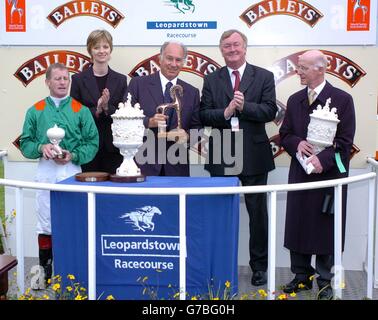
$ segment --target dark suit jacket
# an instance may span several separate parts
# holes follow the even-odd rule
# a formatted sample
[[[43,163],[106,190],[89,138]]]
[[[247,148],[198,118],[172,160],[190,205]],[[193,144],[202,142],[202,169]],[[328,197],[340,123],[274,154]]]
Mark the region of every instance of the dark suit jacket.
[[[144,122],[146,129],[148,126],[149,118],[155,115],[157,106],[163,104],[164,100],[159,73],[158,72],[151,75],[132,78],[129,84],[128,91],[132,96],[132,105],[138,102],[144,111],[145,117]],[[182,110],[182,128],[187,131],[190,129],[197,129],[201,127],[199,116],[199,90],[191,85],[179,79],[176,82],[183,87]],[[155,176],[160,174],[163,165],[157,161],[158,152],[156,135],[157,131],[156,127],[151,129],[154,135],[155,157],[151,164],[138,164],[141,169],[143,174],[149,176]],[[164,165],[165,176],[189,176],[189,164],[170,164],[168,163]],[[167,149],[171,147],[172,143],[167,142]],[[187,147],[183,146],[185,149],[185,153],[187,156]],[[135,158],[138,159],[138,154]],[[159,150],[166,152],[166,150]]]
[[[108,115],[101,113],[98,119],[95,115],[97,106],[97,102],[101,95],[93,72],[93,68],[89,66],[89,68],[80,73],[73,75],[70,95],[81,103],[89,108],[93,116],[99,132],[99,152],[108,152],[119,153],[119,149],[115,147],[114,148],[111,128],[112,120],[111,115],[117,110],[119,102],[122,102],[127,89],[127,79],[125,75],[116,72],[109,68],[109,71],[106,86],[110,92],[109,108]]]
[[[239,91],[243,92],[245,101],[243,111],[236,114],[239,119],[239,126],[243,131],[243,165],[241,169],[241,175],[256,175],[265,173],[275,168],[271,147],[269,141],[265,128],[265,123],[272,121],[275,117],[277,111],[274,78],[272,73],[262,68],[247,63],[246,67],[239,86]],[[200,114],[201,120],[204,126],[209,126],[222,130],[231,128],[230,120],[225,120],[224,115],[224,111],[233,97],[233,90],[227,66],[222,68],[206,76],[204,82],[200,107]],[[210,139],[208,156],[209,162],[205,167],[212,175],[225,175],[225,167],[231,167],[235,164],[228,164],[223,157],[221,163],[216,163],[217,160],[215,155],[220,153],[222,155],[225,148],[230,149],[229,142],[223,141],[223,135],[221,135],[221,141],[215,141],[215,139]],[[231,141],[231,150],[235,150],[235,137],[233,133]]]
[[[306,88],[297,92],[289,97],[285,117],[280,129],[281,144],[292,158],[289,173],[289,183],[299,183],[334,179],[348,176],[349,162],[355,131],[355,114],[353,100],[349,94],[333,86],[327,82],[325,86],[311,106],[309,106]],[[321,213],[326,193],[333,195],[333,188],[323,188],[321,189],[304,191],[288,192],[284,247],[299,253],[310,254],[333,254],[333,216]],[[317,155],[323,167],[323,172],[319,174],[313,174],[307,175],[296,158],[297,149],[299,142],[306,139],[311,112],[319,105],[325,106],[327,98],[331,98],[330,108],[336,107],[339,121],[333,146],[326,148]],[[341,174],[336,164],[335,152],[339,152],[347,172]],[[346,187],[343,191],[343,235],[345,235],[346,207]]]

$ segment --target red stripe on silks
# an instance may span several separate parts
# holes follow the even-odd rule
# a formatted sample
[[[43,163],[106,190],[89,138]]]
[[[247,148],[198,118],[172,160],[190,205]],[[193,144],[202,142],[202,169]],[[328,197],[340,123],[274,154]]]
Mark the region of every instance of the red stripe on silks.
[[[41,234],[39,235],[38,236],[38,241],[39,249],[51,249],[52,247],[52,240],[51,235],[45,235]]]

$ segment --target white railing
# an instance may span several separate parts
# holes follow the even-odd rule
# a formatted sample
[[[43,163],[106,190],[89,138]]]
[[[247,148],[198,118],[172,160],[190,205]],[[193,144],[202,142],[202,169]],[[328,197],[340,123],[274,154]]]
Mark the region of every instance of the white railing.
[[[180,270],[179,275],[180,299],[185,299],[186,285],[186,232],[185,228],[186,214],[186,207],[185,203],[187,195],[228,194],[255,193],[267,193],[269,201],[269,230],[268,253],[268,299],[275,299],[275,266],[276,244],[276,214],[277,192],[295,191],[331,187],[335,187],[335,242],[335,298],[341,298],[342,280],[342,272],[337,272],[342,265],[341,241],[342,237],[341,218],[342,185],[368,180],[369,193],[368,238],[367,297],[372,299],[373,261],[373,255],[375,183],[376,172],[346,178],[324,181],[307,183],[242,187],[177,188],[133,188],[67,185],[53,184],[0,179],[0,184],[16,188],[16,233],[18,265],[17,270],[17,280],[20,292],[24,292],[24,285],[23,226],[23,199],[22,195],[23,189],[37,189],[68,192],[82,192],[88,194],[88,295],[91,300],[96,299],[95,236],[96,232],[95,217],[95,200],[96,194],[160,195],[179,195],[179,215],[180,223],[179,227],[180,243]]]
[[[10,252],[8,248],[7,238],[6,233],[3,227],[3,225],[0,221],[0,242],[2,245],[4,252],[5,253],[9,254]],[[3,150],[0,150],[0,160],[1,162],[2,158],[6,156],[7,155],[7,151]]]
[[[378,238],[377,234],[378,230],[378,185],[378,179],[376,179],[376,186],[375,184],[376,192],[376,197],[375,206],[376,214],[375,229],[373,224],[370,226],[369,224],[369,228],[374,228],[375,237],[375,241],[374,248],[375,246],[374,253],[374,274],[373,272],[374,278],[374,287],[378,289]],[[373,172],[378,173],[378,161],[373,158],[368,158],[367,161],[371,166]]]

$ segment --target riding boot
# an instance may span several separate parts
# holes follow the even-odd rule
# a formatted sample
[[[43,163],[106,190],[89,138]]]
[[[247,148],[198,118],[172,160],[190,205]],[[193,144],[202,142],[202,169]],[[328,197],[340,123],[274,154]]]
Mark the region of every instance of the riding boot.
[[[52,262],[53,258],[52,251],[52,246],[51,235],[47,235],[41,234],[38,236],[39,250],[39,263],[42,268],[43,268],[46,287],[49,285],[48,280],[51,279],[52,275]]]

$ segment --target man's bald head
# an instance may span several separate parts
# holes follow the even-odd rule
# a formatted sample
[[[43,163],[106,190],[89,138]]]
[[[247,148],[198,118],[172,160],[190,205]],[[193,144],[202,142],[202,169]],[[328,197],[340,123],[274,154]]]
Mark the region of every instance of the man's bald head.
[[[299,58],[300,60],[304,60],[312,66],[320,68],[326,69],[328,62],[325,56],[321,51],[317,50],[309,50],[300,55]]]
[[[322,83],[325,79],[325,74],[327,67],[328,62],[325,56],[321,51],[317,50],[308,50],[298,57],[297,72],[300,77],[302,85],[308,85],[311,89],[315,88]]]

